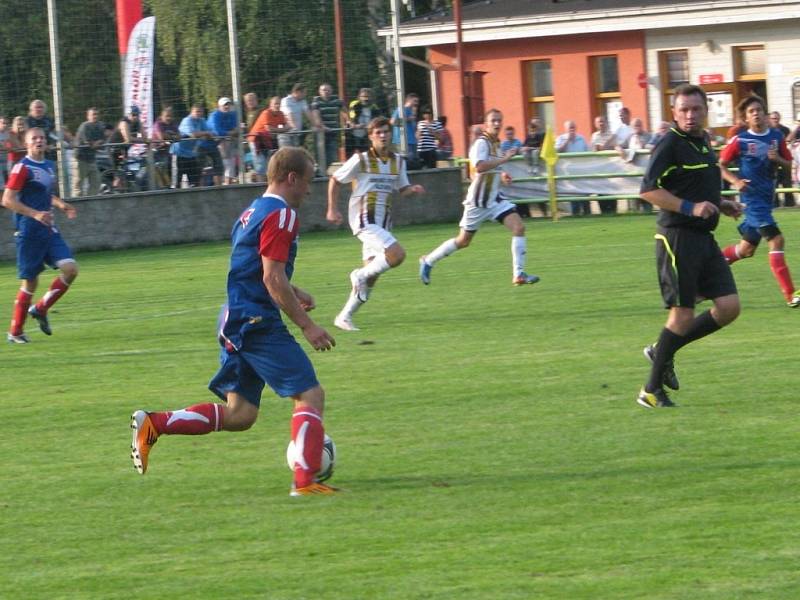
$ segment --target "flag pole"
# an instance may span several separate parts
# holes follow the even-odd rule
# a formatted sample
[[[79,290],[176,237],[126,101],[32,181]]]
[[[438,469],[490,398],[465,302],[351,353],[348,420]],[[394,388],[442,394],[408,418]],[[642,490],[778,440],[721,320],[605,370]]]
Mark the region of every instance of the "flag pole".
[[[547,125],[546,133],[544,138],[540,157],[545,161],[547,170],[547,184],[548,188],[549,202],[553,220],[558,221],[559,217],[557,207],[557,193],[555,175],[555,165],[558,160],[558,154],[555,148],[555,142],[551,127]]]

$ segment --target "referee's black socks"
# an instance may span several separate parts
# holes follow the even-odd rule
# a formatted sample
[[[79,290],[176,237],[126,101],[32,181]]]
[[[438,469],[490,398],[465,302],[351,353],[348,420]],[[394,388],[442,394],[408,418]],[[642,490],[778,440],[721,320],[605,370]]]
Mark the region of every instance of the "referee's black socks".
[[[717,331],[721,328],[708,310],[695,317],[689,330],[685,336],[679,335],[663,327],[656,345],[650,377],[645,387],[646,391],[651,392],[662,387],[664,368],[672,362],[676,352],[684,346]]]

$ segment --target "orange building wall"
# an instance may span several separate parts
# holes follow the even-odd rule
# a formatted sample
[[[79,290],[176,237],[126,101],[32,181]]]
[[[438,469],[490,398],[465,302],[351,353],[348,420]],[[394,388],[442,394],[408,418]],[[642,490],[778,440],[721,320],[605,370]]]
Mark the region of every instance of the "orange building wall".
[[[592,123],[595,111],[595,102],[592,95],[593,77],[590,57],[617,54],[621,98],[622,102],[631,109],[632,115],[644,119],[646,128],[650,129],[646,100],[646,90],[638,86],[637,75],[646,72],[645,63],[644,33],[637,31],[633,32],[594,34],[467,43],[463,44],[464,71],[485,71],[483,83],[485,109],[498,108],[503,112],[505,123],[516,127],[518,138],[523,139],[527,121],[527,99],[525,62],[538,59],[551,59],[556,124],[554,134],[561,134],[564,120],[571,119],[576,121],[578,131],[588,140],[593,130]],[[463,112],[455,60],[455,44],[429,47],[428,61],[437,69],[439,89],[439,112],[448,116],[448,128],[452,133],[456,154],[466,155],[465,136],[461,126]]]

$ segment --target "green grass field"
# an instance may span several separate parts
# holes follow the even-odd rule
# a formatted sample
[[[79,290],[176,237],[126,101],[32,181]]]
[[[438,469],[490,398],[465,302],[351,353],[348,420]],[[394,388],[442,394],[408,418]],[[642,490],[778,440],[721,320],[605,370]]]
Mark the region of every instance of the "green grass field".
[[[509,236],[500,226],[484,226],[471,248],[436,265],[429,288],[417,280],[417,257],[456,232],[454,225],[401,228],[395,232],[409,253],[407,263],[386,275],[356,320],[363,331],[345,334],[329,325],[349,292],[348,274],[360,258],[360,246],[344,231],[303,235],[294,283],[316,295],[315,318],[335,334],[337,348],[312,357],[328,397],[327,428],[337,444],[339,461],[333,482],[346,490],[336,497],[291,499],[285,457],[291,405],[266,391],[259,420],[250,432],[162,438],[154,449],[147,476],[136,475],[129,460],[129,414],[135,409],[174,409],[213,398],[205,386],[217,367],[216,314],[224,296],[228,243],[83,254],[77,284],[50,315],[55,334],[47,339],[29,322],[33,344],[3,347],[0,425],[0,599],[227,598],[309,599],[754,598],[798,598],[800,563],[797,350],[800,313],[785,307],[764,253],[735,265],[744,312],[734,325],[681,351],[676,362],[683,389],[674,395],[678,410],[646,411],[633,401],[649,370],[641,349],[658,335],[666,315],[658,294],[653,254],[653,216],[551,221],[528,221],[529,269],[543,278],[535,287],[510,286]],[[788,239],[787,259],[800,283],[800,210],[777,214]],[[7,319],[17,285],[13,264],[0,264],[0,303]],[[716,234],[721,245],[736,240],[735,224],[726,218]]]

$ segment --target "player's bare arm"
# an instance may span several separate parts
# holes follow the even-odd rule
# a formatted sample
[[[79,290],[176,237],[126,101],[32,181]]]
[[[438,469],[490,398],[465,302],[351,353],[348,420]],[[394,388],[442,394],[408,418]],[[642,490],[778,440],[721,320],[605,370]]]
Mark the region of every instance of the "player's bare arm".
[[[646,192],[640,193],[641,198],[650,203],[662,209],[680,213],[683,200],[674,195],[665,189],[661,188]],[[692,207],[692,216],[706,219],[718,213],[719,211],[718,207],[711,202],[707,201],[694,203]]]
[[[263,281],[271,297],[282,311],[300,328],[304,336],[314,349],[323,351],[332,349],[336,342],[325,329],[316,325],[306,312],[288,279],[285,271],[286,263],[262,257]]]
[[[501,157],[479,161],[475,167],[476,172],[481,173],[492,170],[499,166],[508,162],[517,154],[518,148],[511,148]]]
[[[13,212],[32,218],[46,226],[51,226],[53,223],[53,214],[49,211],[38,211],[21,202],[18,197],[18,191],[6,187],[2,197],[2,205]]]
[[[773,162],[777,164],[786,169],[790,169],[792,166],[792,160],[788,160],[782,156],[778,150],[774,148],[770,148],[767,153],[768,158]]]
[[[721,174],[724,180],[731,184],[739,192],[746,190],[750,180],[746,179],[741,179],[728,169],[730,162],[722,160],[720,160],[719,163]]]
[[[52,205],[61,210],[70,219],[74,219],[77,215],[77,211],[74,205],[63,200],[57,196],[51,196]]]
[[[292,288],[299,301],[302,308],[307,312],[308,312],[316,308],[315,300],[311,294],[302,289],[292,285]]]
[[[343,221],[342,215],[338,208],[337,203],[339,196],[339,190],[341,185],[335,177],[330,177],[328,189],[328,204],[326,218],[327,221],[340,225]]]
[[[742,215],[745,205],[737,201],[726,199],[722,199],[720,206],[720,212],[727,216],[737,219]]]

